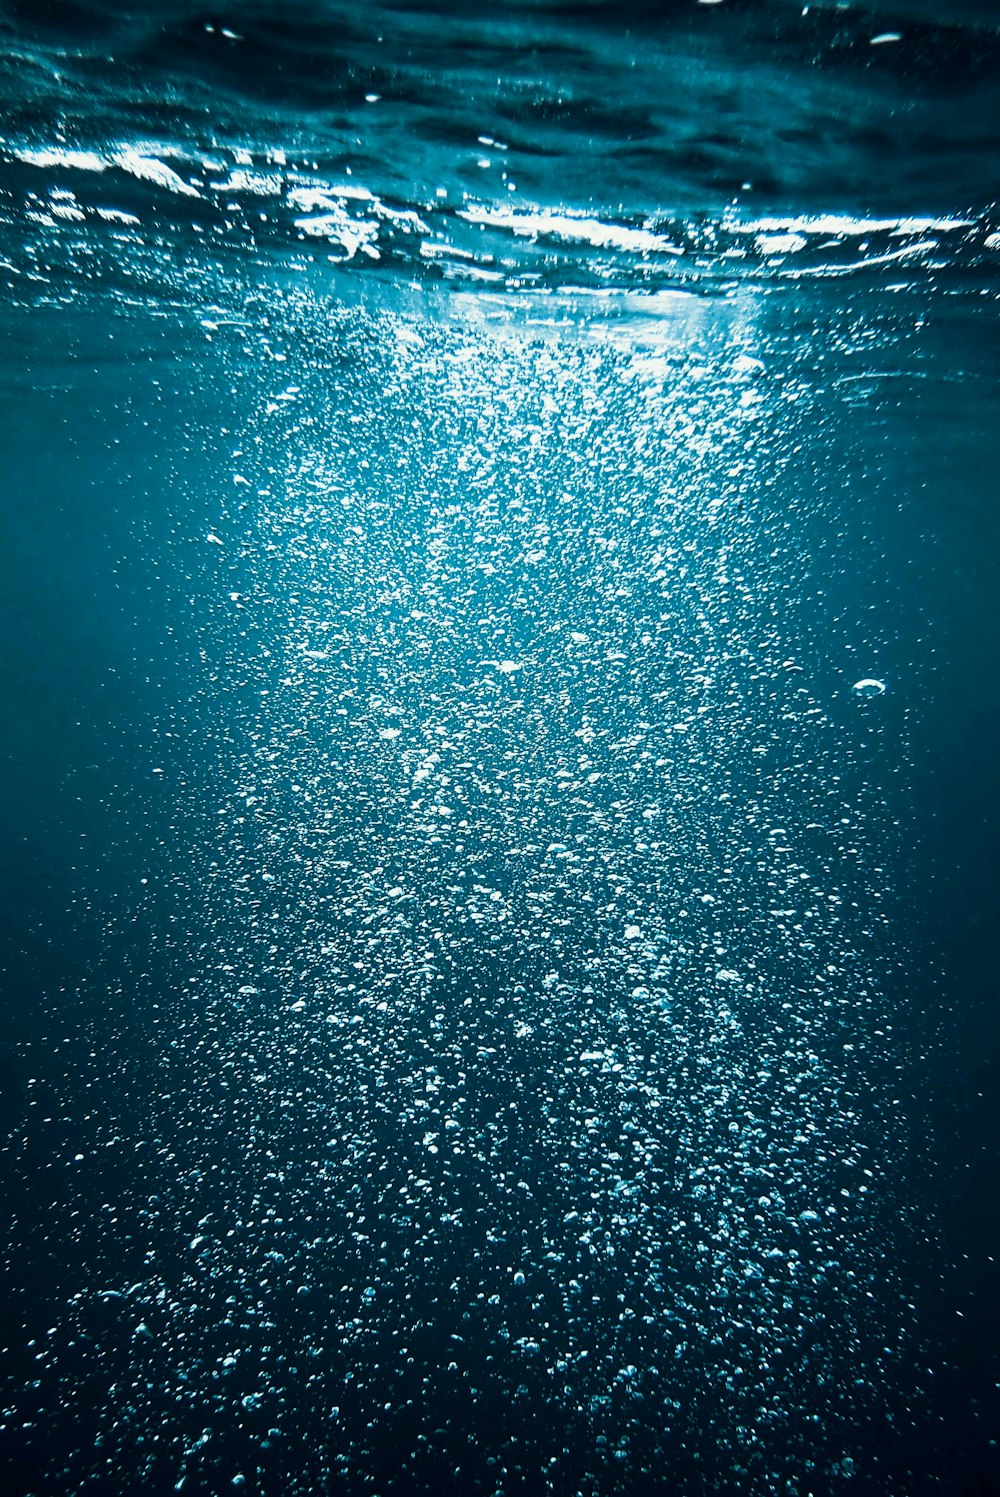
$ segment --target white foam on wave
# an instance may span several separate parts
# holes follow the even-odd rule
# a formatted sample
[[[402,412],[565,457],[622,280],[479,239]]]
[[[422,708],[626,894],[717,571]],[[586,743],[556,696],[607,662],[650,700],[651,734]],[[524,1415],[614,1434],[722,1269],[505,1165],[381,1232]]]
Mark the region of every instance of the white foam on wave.
[[[520,211],[504,206],[475,205],[459,211],[458,216],[470,223],[508,230],[518,236],[532,238],[549,237],[589,244],[597,248],[605,248],[640,254],[656,253],[680,256],[684,251],[665,237],[646,228],[633,228],[599,219],[543,210]]]
[[[11,152],[15,158],[27,164],[42,168],[66,168],[94,172],[104,172],[110,163],[96,152],[55,147],[43,147],[41,148],[16,148]]]
[[[201,194],[156,156],[148,155],[140,150],[130,147],[115,153],[110,163],[119,167],[139,179],[151,182],[181,196],[200,198]]]
[[[743,222],[733,222],[727,225],[731,232],[750,236],[767,235],[791,235],[811,237],[859,237],[867,234],[882,233],[898,236],[922,235],[933,232],[943,233],[974,226],[974,220],[954,217],[939,218],[929,217],[874,218],[832,214],[778,217],[766,217]]]

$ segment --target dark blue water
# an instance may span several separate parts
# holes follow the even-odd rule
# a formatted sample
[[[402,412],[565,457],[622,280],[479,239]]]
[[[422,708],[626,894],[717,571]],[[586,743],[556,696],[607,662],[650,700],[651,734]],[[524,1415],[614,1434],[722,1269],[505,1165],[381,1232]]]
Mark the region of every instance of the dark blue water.
[[[997,1324],[997,626],[994,594],[1000,40],[993,6],[888,3],[883,10],[725,1],[721,4],[433,6],[4,5],[0,119],[3,717],[1,1489],[15,1494],[128,1493],[979,1494],[1000,1490]]]

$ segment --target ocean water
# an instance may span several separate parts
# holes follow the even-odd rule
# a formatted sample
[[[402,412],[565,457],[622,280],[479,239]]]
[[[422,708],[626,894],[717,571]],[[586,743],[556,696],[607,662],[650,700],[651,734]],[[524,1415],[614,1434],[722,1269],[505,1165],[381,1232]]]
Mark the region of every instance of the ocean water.
[[[970,1497],[999,1490],[997,855],[997,551],[1000,46],[995,5],[592,2],[158,5],[8,0],[0,9],[0,218],[2,863],[0,1490],[14,1497],[130,1493],[391,1494]]]

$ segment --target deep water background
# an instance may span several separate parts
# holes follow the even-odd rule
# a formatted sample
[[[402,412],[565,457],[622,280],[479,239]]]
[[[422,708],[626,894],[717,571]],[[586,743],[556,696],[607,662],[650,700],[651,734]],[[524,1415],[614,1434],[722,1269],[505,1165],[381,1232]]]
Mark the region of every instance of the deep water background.
[[[989,9],[893,5],[880,12],[727,3],[709,8],[509,7],[486,19],[415,6],[205,15],[193,8],[5,7],[2,235],[3,988],[4,1272],[0,1451],[9,1491],[975,1493],[1000,1489],[997,1333],[997,632],[992,571],[998,462],[995,161],[998,39]],[[851,687],[872,676],[887,690],[865,701]]]

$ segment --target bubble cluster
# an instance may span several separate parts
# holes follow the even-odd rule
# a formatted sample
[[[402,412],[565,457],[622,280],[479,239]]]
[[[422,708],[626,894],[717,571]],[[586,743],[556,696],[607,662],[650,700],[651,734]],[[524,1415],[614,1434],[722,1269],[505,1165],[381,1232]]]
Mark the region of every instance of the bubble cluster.
[[[124,989],[157,997],[139,1098],[115,1126],[101,1109],[72,1133],[74,1181],[52,1205],[62,1234],[77,1215],[85,1273],[32,1349],[36,1391],[5,1415],[38,1454],[57,1408],[76,1399],[95,1414],[61,1435],[64,1489],[83,1492],[130,1480],[148,1490],[564,1492],[805,1492],[850,1478],[860,1456],[852,1422],[876,1409],[908,1343],[905,1285],[897,1275],[892,1009],[877,692],[821,663],[824,617],[808,572],[830,514],[782,477],[815,410],[794,359],[768,349],[753,302],[685,305],[645,340],[461,315],[418,319],[386,304],[352,310],[287,282],[273,291],[270,330],[227,334],[214,358],[257,361],[240,430],[226,429],[228,489],[186,540],[212,604],[199,616],[187,714],[152,749],[156,794],[178,800],[178,826],[201,839],[169,851],[171,897],[153,880],[139,923],[157,945],[128,957]]]

